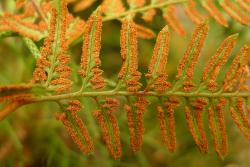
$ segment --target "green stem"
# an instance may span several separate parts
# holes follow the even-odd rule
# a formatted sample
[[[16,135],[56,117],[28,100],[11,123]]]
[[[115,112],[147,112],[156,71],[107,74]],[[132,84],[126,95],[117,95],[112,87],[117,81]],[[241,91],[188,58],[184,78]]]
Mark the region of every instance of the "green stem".
[[[29,100],[29,102],[34,103],[34,102],[51,101],[56,101],[64,99],[70,99],[82,97],[88,97],[107,96],[135,96],[139,95],[150,96],[160,97],[169,96],[188,97],[201,97],[214,98],[218,98],[243,97],[250,97],[250,92],[241,92],[237,93],[233,92],[217,92],[213,93],[205,92],[179,92],[181,91],[173,92],[171,91],[160,94],[156,92],[151,91],[147,92],[141,91],[137,92],[119,91],[101,91],[99,92],[78,92],[65,94],[48,96],[35,97]]]

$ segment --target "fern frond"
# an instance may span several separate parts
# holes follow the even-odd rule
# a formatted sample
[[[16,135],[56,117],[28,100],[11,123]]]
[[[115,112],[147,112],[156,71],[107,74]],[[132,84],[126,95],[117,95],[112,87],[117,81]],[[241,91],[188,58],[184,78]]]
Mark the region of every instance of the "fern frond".
[[[71,87],[73,83],[69,78],[72,69],[68,67],[69,57],[67,53],[68,46],[73,40],[69,38],[70,34],[81,34],[80,30],[74,30],[75,23],[68,13],[66,0],[55,0],[50,12],[49,33],[40,51],[40,55],[37,61],[37,66],[34,72],[34,82],[31,87],[0,87],[0,92],[5,94],[0,96],[0,103],[4,104],[0,112],[0,121],[20,105],[46,101],[55,101],[61,106],[63,111],[59,118],[75,142],[83,152],[88,153],[92,152],[94,148],[93,143],[88,133],[87,128],[77,113],[82,105],[76,99],[87,97],[94,98],[97,106],[93,114],[97,121],[105,144],[110,154],[116,159],[121,159],[122,149],[118,121],[114,112],[118,106],[118,101],[114,99],[114,96],[126,97],[124,109],[127,115],[130,138],[130,145],[133,151],[138,151],[143,144],[144,122],[143,117],[150,102],[147,97],[155,97],[163,104],[157,104],[158,118],[163,141],[170,151],[176,150],[175,120],[174,112],[179,105],[183,105],[185,115],[188,129],[200,151],[206,153],[208,149],[208,141],[203,122],[203,113],[208,112],[209,127],[213,137],[216,153],[223,158],[227,151],[226,130],[222,110],[228,111],[224,99],[229,101],[229,110],[235,123],[246,137],[250,140],[250,126],[248,117],[246,114],[249,110],[245,100],[250,97],[246,82],[249,77],[248,63],[250,58],[250,44],[245,44],[232,62],[228,70],[223,66],[230,59],[229,55],[236,44],[237,35],[232,35],[224,40],[214,55],[208,61],[204,69],[200,83],[194,84],[194,71],[199,60],[201,51],[208,33],[208,25],[207,21],[201,23],[195,29],[185,52],[177,68],[177,74],[173,82],[168,76],[167,68],[170,34],[168,26],[164,27],[158,35],[146,77],[148,83],[140,84],[141,74],[138,68],[138,50],[137,45],[138,27],[133,18],[133,14],[140,12],[145,12],[150,9],[163,8],[174,3],[154,3],[150,6],[140,7],[143,1],[135,1],[130,11],[119,13],[123,8],[122,1],[107,0],[103,3],[109,2],[113,5],[118,3],[119,10],[110,8],[105,9],[105,5],[95,11],[84,25],[82,54],[79,73],[83,80],[81,88],[76,84],[74,88],[80,90],[67,92]],[[113,84],[115,88],[109,91],[108,86],[101,90],[105,85],[105,80],[102,76],[101,63],[100,57],[102,24],[104,20],[114,19],[118,18],[122,22],[120,39],[122,66],[118,76],[118,81]],[[219,81],[218,77],[221,70],[226,73]],[[34,89],[42,87],[43,93],[34,91]],[[106,96],[104,104],[98,100]],[[62,100],[73,100],[64,105]],[[102,9],[107,17],[102,19]],[[132,102],[133,97],[136,98],[136,103]],[[28,43],[32,52],[32,44]]]
[[[230,111],[233,118],[243,133],[248,137],[249,126],[248,120],[244,113],[246,112],[246,104],[241,100],[249,96],[249,92],[238,92],[238,87],[242,86],[240,80],[245,77],[247,63],[249,59],[249,44],[245,45],[234,59],[222,84],[223,88],[215,92],[213,88],[203,92],[202,84],[208,88],[212,87],[210,83],[217,84],[216,79],[225,62],[229,59],[229,55],[236,43],[237,34],[230,36],[224,40],[214,56],[211,57],[204,69],[201,85],[193,85],[193,73],[208,31],[208,26],[206,22],[199,25],[195,30],[188,46],[178,67],[176,80],[173,84],[174,86],[169,90],[171,83],[167,81],[167,76],[166,69],[169,40],[169,34],[168,27],[163,28],[157,38],[152,58],[149,65],[149,70],[146,76],[148,80],[144,90],[140,91],[141,87],[139,81],[140,77],[138,67],[136,28],[135,23],[128,18],[123,21],[121,32],[121,56],[123,60],[122,68],[118,75],[119,81],[115,89],[110,91],[85,92],[84,88],[79,92],[73,93],[40,97],[34,97],[28,101],[31,102],[66,99],[69,98],[77,98],[85,96],[97,97],[100,96],[133,96],[137,97],[137,102],[133,104],[131,102],[123,106],[127,116],[132,151],[138,151],[142,144],[144,128],[143,117],[148,102],[145,98],[145,96],[167,97],[168,99],[163,106],[157,106],[158,115],[163,141],[170,151],[176,150],[176,143],[174,119],[174,109],[182,102],[185,104],[184,109],[188,128],[194,140],[200,151],[204,153],[208,151],[208,143],[203,123],[203,113],[207,111],[208,113],[209,126],[214,140],[215,149],[219,156],[224,157],[227,151],[225,126],[222,112],[224,104],[223,98],[233,99],[238,97],[237,106],[233,106],[235,102],[230,102],[231,106]],[[103,138],[111,155],[116,159],[119,159],[121,155],[120,131],[116,119],[113,114],[114,108],[118,104],[112,100],[107,99],[105,103],[100,105],[94,114],[100,126]],[[100,35],[101,27],[97,27],[101,24],[100,17],[94,13],[86,24],[88,32],[84,37],[84,43],[83,47],[84,53],[89,53],[82,57],[81,68],[94,68],[96,64],[100,64],[99,55]],[[92,74],[86,74],[85,77],[92,77]],[[167,85],[167,89],[159,89]],[[91,32],[94,26],[96,31]],[[127,91],[121,90],[125,87]],[[52,40],[49,45],[53,45]],[[212,104],[217,101],[217,105]],[[236,83],[241,84],[237,87]],[[220,84],[216,86],[219,88]],[[162,108],[165,107],[167,111]]]

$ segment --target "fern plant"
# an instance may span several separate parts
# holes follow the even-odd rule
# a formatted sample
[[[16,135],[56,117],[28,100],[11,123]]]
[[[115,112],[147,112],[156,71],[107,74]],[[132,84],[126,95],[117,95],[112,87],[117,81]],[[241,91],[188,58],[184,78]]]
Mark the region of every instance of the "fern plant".
[[[131,149],[135,152],[139,150],[143,142],[144,124],[144,114],[153,97],[157,99],[155,110],[164,145],[172,152],[176,150],[175,111],[179,108],[183,108],[188,129],[196,145],[202,153],[206,153],[208,149],[208,141],[203,122],[204,113],[207,112],[209,128],[212,135],[216,153],[222,158],[227,154],[228,144],[225,123],[224,112],[229,112],[235,123],[243,134],[250,140],[249,107],[248,103],[250,95],[248,81],[250,76],[249,72],[250,44],[245,44],[232,59],[231,54],[237,42],[238,34],[234,34],[226,38],[204,66],[201,78],[195,78],[194,74],[208,33],[209,25],[208,20],[198,14],[193,0],[185,1],[181,0],[163,1],[152,0],[149,4],[142,0],[128,0],[129,10],[125,9],[123,0],[104,0],[101,5],[93,12],[86,22],[74,16],[68,12],[66,0],[42,1],[27,1],[17,0],[17,8],[23,8],[25,13],[19,14],[4,13],[0,19],[1,38],[18,34],[23,37],[26,44],[36,60],[36,66],[34,70],[33,77],[29,83],[14,85],[0,85],[0,101],[3,105],[0,111],[0,120],[4,119],[18,107],[33,103],[53,101],[59,105],[61,110],[56,117],[61,122],[81,151],[87,154],[93,153],[95,145],[84,121],[78,114],[83,107],[79,100],[84,97],[91,97],[96,103],[96,108],[92,113],[99,127],[105,145],[108,151],[114,159],[120,159],[122,155],[122,146],[119,125],[115,112],[122,107],[126,114],[127,124],[129,131]],[[120,40],[122,65],[115,81],[103,78],[100,57],[102,29],[103,22],[114,19],[121,21]],[[177,73],[173,80],[168,77],[167,68],[169,45],[171,38],[170,26],[180,34],[185,35],[184,30],[174,15],[175,4],[183,4],[185,12],[197,25],[187,46],[186,50],[177,67]],[[158,34],[150,62],[148,66],[148,72],[143,74],[138,70],[138,37],[150,38],[154,37],[154,32],[134,22],[136,13],[142,13],[143,19],[150,22],[153,17],[156,9],[161,9],[168,24]],[[235,7],[236,2],[247,14],[250,2],[246,0],[231,2],[226,0],[219,2],[223,9],[234,19],[243,24],[248,24],[248,18]],[[81,36],[83,42],[81,58],[77,71],[73,71],[69,65],[71,58],[67,48]],[[218,23],[227,26],[226,20],[222,18],[220,12],[212,1],[206,0],[201,3]],[[81,1],[75,4],[74,11],[84,10],[96,1]],[[79,79],[74,80],[70,77],[72,73],[77,74]],[[121,107],[121,96],[127,101]],[[42,41],[43,46],[41,47],[34,41]],[[146,83],[141,83],[142,79],[146,79]],[[230,63],[229,68],[224,64]]]

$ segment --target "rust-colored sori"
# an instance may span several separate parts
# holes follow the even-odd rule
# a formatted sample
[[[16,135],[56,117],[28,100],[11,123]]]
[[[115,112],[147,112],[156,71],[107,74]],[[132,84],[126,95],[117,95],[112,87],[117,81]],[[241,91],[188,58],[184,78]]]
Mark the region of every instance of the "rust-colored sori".
[[[225,39],[214,54],[207,61],[199,79],[195,74],[208,33],[209,27],[208,21],[198,10],[198,5],[202,5],[219,24],[229,26],[217,5],[221,6],[233,19],[244,25],[249,23],[248,13],[250,4],[248,0],[236,0],[234,4],[228,0],[220,0],[218,4],[211,0],[204,0],[200,4],[193,0],[188,0],[184,6],[184,11],[191,20],[197,25],[177,68],[175,77],[168,77],[168,63],[171,35],[170,27],[180,35],[189,34],[179,20],[176,11],[181,9],[174,2],[158,0],[153,1],[135,0],[120,1],[104,0],[88,19],[86,22],[69,13],[67,8],[68,4],[73,5],[74,12],[79,12],[98,2],[95,0],[78,2],[74,0],[60,0],[46,1],[38,5],[21,0],[16,0],[16,9],[25,12],[20,14],[4,13],[0,18],[0,33],[10,32],[29,39],[34,43],[29,48],[37,57],[33,77],[29,83],[17,85],[0,85],[0,121],[20,106],[32,103],[48,101],[55,101],[61,108],[61,112],[57,113],[57,119],[62,122],[69,135],[83,153],[89,154],[96,151],[95,143],[98,138],[88,131],[89,123],[84,117],[82,112],[86,97],[93,99],[94,107],[93,111],[83,111],[92,112],[98,126],[101,138],[111,156],[115,159],[120,159],[123,153],[123,146],[127,146],[121,137],[120,121],[122,113],[126,117],[127,125],[127,131],[130,137],[130,147],[134,152],[139,151],[143,144],[143,136],[147,131],[145,124],[144,116],[152,110],[156,111],[158,127],[164,144],[171,153],[178,148],[176,133],[177,129],[175,118],[176,112],[183,112],[190,135],[202,153],[208,153],[209,143],[203,120],[207,119],[215,150],[222,159],[227,154],[228,146],[225,114],[229,113],[233,121],[247,139],[250,140],[249,100],[250,96],[249,73],[250,44],[245,44],[234,57],[230,56],[234,51],[239,34],[233,34]],[[115,19],[121,21],[120,40],[122,66],[116,78],[112,81],[104,77],[101,67],[101,42],[103,22]],[[138,53],[138,38],[150,39],[156,37],[155,32],[143,25],[136,23],[134,19],[138,11],[143,14],[142,18],[146,21],[152,21],[158,7],[163,13],[163,18],[168,23],[158,34],[146,74],[140,71],[140,60],[145,58]],[[70,63],[72,58],[69,52],[70,44],[82,40],[82,53],[79,57],[79,65],[74,69]],[[29,17],[36,17],[35,22],[27,21]],[[43,43],[42,47],[37,46],[37,41]]]

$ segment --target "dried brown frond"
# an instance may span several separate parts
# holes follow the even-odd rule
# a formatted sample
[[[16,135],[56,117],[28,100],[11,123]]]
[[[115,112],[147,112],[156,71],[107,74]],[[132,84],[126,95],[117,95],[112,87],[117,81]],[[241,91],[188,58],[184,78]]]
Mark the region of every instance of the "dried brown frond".
[[[29,82],[31,83],[23,84],[9,85],[0,85],[0,92],[2,93],[10,91],[15,91],[30,90],[32,88],[33,84],[33,82]]]
[[[74,26],[72,29],[72,31],[67,31],[67,45],[69,45],[73,42],[79,37],[83,34],[84,30],[84,28],[85,22],[79,18],[76,18],[74,21],[73,19],[71,24],[75,25]]]
[[[216,21],[220,24],[226,27],[228,27],[227,21],[220,12],[212,0],[203,0],[202,3],[203,6]]]
[[[31,98],[32,100],[33,94],[29,93],[20,93],[16,94],[4,95],[0,96],[0,103],[8,101],[29,101]]]
[[[17,101],[13,101],[4,106],[4,108],[0,109],[0,120],[2,120],[6,117],[11,113],[21,106],[25,104],[25,102],[21,100],[21,101],[19,100]]]
[[[196,8],[196,4],[194,0],[188,0],[187,6],[184,9],[188,17],[196,24],[200,24],[205,21],[203,20],[205,19],[204,16],[203,16],[198,12]]]
[[[15,110],[25,104],[28,104],[33,98],[33,94],[29,93],[20,93],[18,94],[2,95],[0,97],[0,103],[3,103],[3,106],[1,110],[0,108],[0,120],[3,120],[8,115]]]
[[[138,24],[136,24],[137,32],[138,37],[146,39],[150,39],[155,37],[156,36],[154,32],[150,29]]]
[[[223,109],[224,110],[227,103],[227,100],[220,98],[215,108],[209,108],[208,111],[208,119],[209,127],[211,131],[213,138],[213,139],[215,150],[219,156],[223,158],[224,157],[226,156],[228,149],[228,145],[226,132],[225,121],[223,113]]]
[[[242,11],[238,8],[237,7],[234,3],[229,0],[223,0],[225,1],[220,1],[220,4],[223,9],[234,19],[244,25],[250,24],[249,23],[249,19],[247,15],[245,13],[241,12]]]
[[[86,9],[92,5],[92,4],[96,2],[96,0],[81,0],[75,4],[74,7],[74,11],[77,12],[82,11]]]
[[[207,86],[209,90],[215,90],[217,87],[216,83],[216,79],[222,67],[226,62],[233,49],[236,44],[236,40],[238,36],[237,34],[235,35],[230,36],[223,41],[221,45],[217,50],[214,56],[211,57],[208,61],[204,68],[202,76],[202,80],[204,81],[208,81]]]
[[[163,16],[166,21],[171,28],[177,33],[182,36],[184,36],[186,33],[184,28],[180,22],[179,22],[178,18],[174,15],[175,9],[177,7],[173,6],[170,6],[164,9],[164,14]]]
[[[39,25],[35,24],[31,21],[24,21],[22,18],[22,16],[16,16],[12,14],[8,13],[5,13],[4,15],[0,17],[1,21],[3,22],[5,26],[0,29],[7,31],[6,30],[15,32],[21,35],[22,36],[30,38],[36,41],[40,40],[43,36],[43,32],[47,27],[42,24]]]

